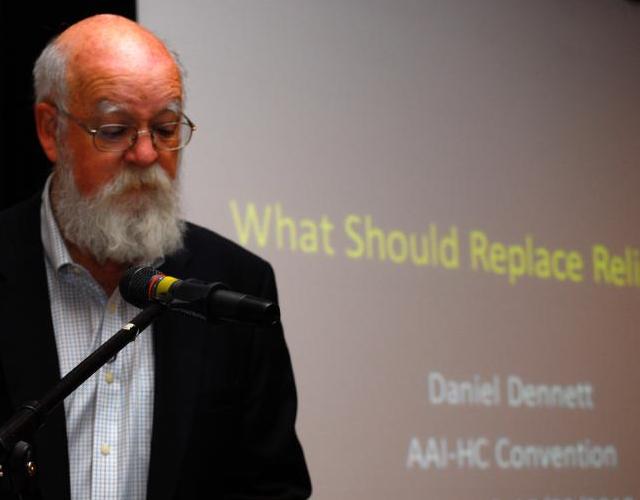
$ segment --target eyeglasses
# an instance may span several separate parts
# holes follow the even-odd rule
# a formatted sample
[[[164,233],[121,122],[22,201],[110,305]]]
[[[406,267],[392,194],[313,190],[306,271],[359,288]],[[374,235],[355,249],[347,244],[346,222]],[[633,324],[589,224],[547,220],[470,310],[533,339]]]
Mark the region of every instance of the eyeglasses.
[[[73,115],[62,109],[58,108],[59,112],[71,119],[84,130],[92,136],[94,145],[99,151],[108,152],[122,152],[134,147],[140,135],[149,134],[153,145],[157,150],[168,151],[175,151],[185,147],[189,142],[197,126],[183,113],[179,121],[172,121],[156,124],[147,129],[138,129],[134,126],[123,124],[104,124],[94,128],[89,127]]]

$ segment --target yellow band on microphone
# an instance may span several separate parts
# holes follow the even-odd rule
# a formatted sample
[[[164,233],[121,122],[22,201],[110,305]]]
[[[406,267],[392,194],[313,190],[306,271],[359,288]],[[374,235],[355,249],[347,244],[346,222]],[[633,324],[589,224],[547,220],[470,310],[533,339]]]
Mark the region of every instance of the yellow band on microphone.
[[[170,292],[171,286],[179,279],[169,276],[165,276],[157,283],[155,291],[156,299],[161,300],[171,299]]]

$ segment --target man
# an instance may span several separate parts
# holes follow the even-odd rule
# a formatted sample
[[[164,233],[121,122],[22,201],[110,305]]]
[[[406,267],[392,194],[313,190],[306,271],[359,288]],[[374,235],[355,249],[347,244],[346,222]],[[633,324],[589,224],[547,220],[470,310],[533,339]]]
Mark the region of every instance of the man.
[[[152,34],[131,20],[102,14],[82,21],[68,28],[44,50],[34,68],[36,98],[35,113],[38,138],[54,168],[42,195],[0,214],[0,312],[4,324],[0,334],[0,422],[5,422],[22,402],[41,398],[54,384],[139,311],[122,300],[116,287],[129,265],[155,265],[168,275],[224,282],[240,292],[277,299],[273,274],[269,264],[220,236],[179,219],[176,185],[180,151],[188,142],[195,127],[182,111],[183,89],[181,71],[172,53]],[[33,498],[54,499],[169,499],[173,498],[284,499],[308,498],[310,491],[309,476],[295,432],[296,395],[290,360],[280,326],[267,329],[227,324],[211,325],[169,311],[69,397],[35,436],[39,471]]]

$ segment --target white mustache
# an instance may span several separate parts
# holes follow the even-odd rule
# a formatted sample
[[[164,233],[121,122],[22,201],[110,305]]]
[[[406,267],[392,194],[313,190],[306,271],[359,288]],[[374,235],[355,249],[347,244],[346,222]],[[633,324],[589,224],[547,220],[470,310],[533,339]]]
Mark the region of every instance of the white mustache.
[[[96,197],[103,199],[121,195],[126,192],[134,189],[138,190],[145,188],[165,192],[171,191],[174,187],[174,182],[160,165],[154,164],[153,166],[143,169],[132,167],[126,167],[106,185],[97,192]]]

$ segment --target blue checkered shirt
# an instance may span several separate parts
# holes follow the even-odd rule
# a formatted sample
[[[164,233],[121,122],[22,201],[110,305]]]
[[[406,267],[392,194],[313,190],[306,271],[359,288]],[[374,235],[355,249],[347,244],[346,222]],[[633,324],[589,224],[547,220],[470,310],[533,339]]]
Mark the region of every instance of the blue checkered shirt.
[[[91,377],[64,401],[70,472],[71,500],[123,499],[132,500],[145,498],[146,494],[153,411],[154,373],[152,338],[149,328]],[[123,300],[117,290],[109,297],[85,268],[73,262],[62,238],[52,212],[49,196],[50,177],[43,193],[41,212],[41,231],[54,332],[60,367],[60,375],[64,376],[137,314],[139,310]]]

